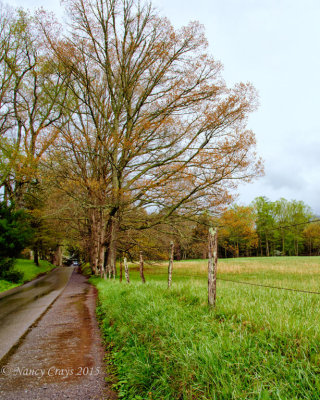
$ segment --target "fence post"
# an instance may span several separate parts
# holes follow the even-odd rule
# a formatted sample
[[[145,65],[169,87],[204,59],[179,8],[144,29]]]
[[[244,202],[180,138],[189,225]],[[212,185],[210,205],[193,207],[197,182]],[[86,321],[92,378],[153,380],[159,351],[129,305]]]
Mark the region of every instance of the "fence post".
[[[217,262],[217,228],[210,227],[209,229],[208,248],[209,252],[208,257],[209,255],[208,266],[208,305],[211,307],[215,307],[216,299],[216,284]]]
[[[171,241],[170,246],[170,256],[168,270],[168,288],[170,288],[171,287],[172,279],[173,264],[174,254],[174,243],[175,242]]]
[[[125,272],[125,276],[127,283],[130,283],[129,275],[129,271],[128,266],[127,259],[128,258],[124,257],[124,264]]]
[[[140,251],[140,274],[142,282],[145,283],[146,281],[145,282],[144,271],[144,265],[142,251]]]

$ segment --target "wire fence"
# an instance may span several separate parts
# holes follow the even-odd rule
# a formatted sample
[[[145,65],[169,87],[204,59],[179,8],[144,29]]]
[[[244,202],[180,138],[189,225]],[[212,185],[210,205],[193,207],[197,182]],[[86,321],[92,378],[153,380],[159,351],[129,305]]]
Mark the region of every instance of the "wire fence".
[[[282,290],[289,291],[298,292],[302,293],[315,294],[320,295],[320,292],[315,291],[311,291],[299,289],[289,288],[275,286],[259,284],[257,283],[241,281],[237,281],[229,279],[223,278],[217,278],[217,280],[218,280],[235,283],[239,284],[248,285],[266,288]]]
[[[235,280],[221,277],[217,276],[216,279],[218,281],[222,281],[231,283],[235,284],[246,285],[257,287],[287,291],[307,294],[311,294],[320,295],[320,291],[316,291],[300,289],[283,287],[279,286],[262,284],[253,282],[249,282],[240,280]],[[288,229],[294,227],[320,222],[320,219],[316,218],[318,219],[309,220],[298,223],[279,226],[270,229],[269,231],[274,230],[281,230]],[[175,276],[182,278],[187,277],[194,278],[200,278],[202,279],[206,277],[206,273],[200,274],[193,274],[183,273],[177,274],[173,267],[173,281]],[[151,272],[152,269],[152,275],[168,275],[168,272],[163,272],[157,271],[149,267],[146,271]],[[208,238],[198,237],[193,237],[193,240],[200,242],[206,243]],[[161,266],[153,263],[153,267],[161,267]],[[216,228],[221,228],[225,226],[219,226]]]
[[[217,281],[222,281],[236,284],[245,285],[270,289],[274,289],[302,293],[309,294],[313,294],[320,295],[320,291],[315,291],[283,287],[279,286],[262,284],[258,283],[224,278],[217,276]],[[181,278],[193,278],[206,279],[206,273],[201,274],[197,273],[192,274],[184,273],[176,273],[173,268],[173,282],[175,276]],[[144,272],[151,272],[153,276],[161,275],[166,276],[169,274],[165,272],[155,271],[156,270],[151,271],[151,268],[147,268]]]

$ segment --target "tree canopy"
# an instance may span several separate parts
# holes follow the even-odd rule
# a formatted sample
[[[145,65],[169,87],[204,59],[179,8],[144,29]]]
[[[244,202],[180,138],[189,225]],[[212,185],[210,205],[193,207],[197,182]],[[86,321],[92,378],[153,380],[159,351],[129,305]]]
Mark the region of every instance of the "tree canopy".
[[[223,79],[221,63],[207,53],[207,43],[202,25],[195,22],[176,30],[166,18],[159,16],[151,3],[132,0],[65,0],[64,4],[69,16],[67,25],[60,25],[51,14],[41,11],[33,16],[22,10],[1,10],[0,37],[0,67],[3,77],[0,95],[1,149],[4,161],[0,165],[1,181],[7,203],[14,202],[19,207],[28,208],[39,226],[53,216],[71,224],[94,271],[103,275],[106,269],[114,273],[117,252],[125,250],[121,245],[130,232],[130,242],[140,243],[141,234],[164,224],[195,218],[207,210],[211,214],[217,214],[232,198],[231,193],[241,181],[249,181],[262,173],[262,164],[255,152],[255,134],[247,128],[247,116],[258,107],[256,91],[250,83],[240,83],[229,89]],[[30,195],[43,199],[43,192],[48,193],[47,201],[35,213],[35,206],[39,201],[30,201]],[[55,207],[52,198],[59,198],[61,207]]]

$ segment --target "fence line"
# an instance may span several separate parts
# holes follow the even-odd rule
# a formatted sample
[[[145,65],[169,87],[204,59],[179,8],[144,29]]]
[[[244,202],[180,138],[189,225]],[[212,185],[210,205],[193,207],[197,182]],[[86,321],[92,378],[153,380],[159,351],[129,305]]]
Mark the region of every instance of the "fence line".
[[[255,286],[267,288],[283,290],[290,291],[305,293],[311,294],[315,294],[320,295],[320,292],[303,290],[291,288],[287,288],[274,286],[268,285],[259,284],[250,282],[240,281],[230,280],[232,279],[220,278],[219,277],[216,279],[223,281],[241,284]]]
[[[234,283],[238,284],[247,285],[266,288],[282,290],[289,291],[304,293],[309,294],[315,294],[320,295],[320,292],[315,291],[311,291],[299,289],[280,287],[276,286],[266,285],[250,282],[241,281],[224,278],[217,277],[216,279],[222,281]],[[204,274],[178,274],[176,273],[172,276],[183,277],[200,278],[204,278],[207,276]],[[167,272],[159,272],[151,271],[147,270],[146,272],[151,272],[152,275],[167,275]]]

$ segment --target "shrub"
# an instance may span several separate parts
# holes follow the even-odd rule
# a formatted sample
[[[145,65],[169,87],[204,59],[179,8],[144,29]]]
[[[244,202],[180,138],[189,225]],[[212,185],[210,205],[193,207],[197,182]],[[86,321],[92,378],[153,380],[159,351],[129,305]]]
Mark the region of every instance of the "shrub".
[[[0,261],[0,278],[6,280],[10,282],[17,283],[23,280],[23,273],[18,271],[13,270],[14,264],[14,259],[10,258],[6,258],[1,260]]]

